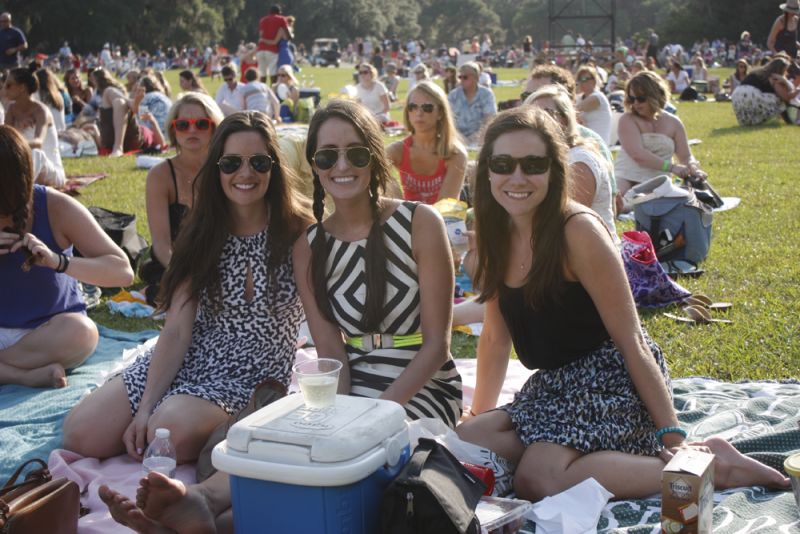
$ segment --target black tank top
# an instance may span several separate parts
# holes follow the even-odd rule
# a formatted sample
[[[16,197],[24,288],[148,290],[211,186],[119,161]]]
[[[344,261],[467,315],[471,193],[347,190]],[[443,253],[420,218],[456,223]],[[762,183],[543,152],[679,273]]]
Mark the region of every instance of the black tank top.
[[[176,201],[168,205],[168,216],[169,220],[171,241],[174,242],[179,232],[181,222],[188,212],[188,207],[185,205],[178,202],[178,189],[176,175],[171,159],[166,159],[169,166],[175,191],[175,197]]]
[[[786,52],[792,59],[796,58],[797,51],[798,27],[793,30],[787,30],[788,22],[788,17],[784,17],[783,25],[783,29],[777,34],[774,46],[777,52]]]
[[[580,282],[566,281],[557,299],[540,305],[535,309],[525,301],[524,287],[512,288],[504,285],[500,286],[498,297],[499,307],[511,336],[514,347],[520,361],[529,369],[555,369],[571,363],[601,346],[610,337],[592,299]],[[565,224],[572,217],[585,212],[576,212],[565,218]]]

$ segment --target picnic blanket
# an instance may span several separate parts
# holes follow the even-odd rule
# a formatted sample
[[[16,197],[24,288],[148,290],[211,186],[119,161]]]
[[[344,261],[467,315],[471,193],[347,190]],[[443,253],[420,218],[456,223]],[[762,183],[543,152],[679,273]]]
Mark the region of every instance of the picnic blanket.
[[[123,350],[134,347],[157,334],[154,330],[128,334],[99,326],[100,338],[96,351],[84,364],[68,373],[68,387],[61,389],[41,389],[10,385],[0,385],[0,484],[6,480],[23,461],[33,458],[47,459],[51,451],[62,444],[62,425],[68,411],[88,392],[104,382],[107,377],[121,367]]]
[[[0,481],[5,480],[22,461],[35,457],[45,458],[55,450],[50,458],[54,474],[76,474],[82,486],[92,491],[102,482],[119,483],[123,480],[134,489],[139,470],[138,464],[124,458],[106,460],[102,463],[56,450],[61,444],[63,420],[70,408],[85,394],[119,369],[134,352],[132,348],[157,334],[153,331],[125,333],[99,327],[101,336],[96,353],[82,366],[68,375],[69,387],[59,390],[33,389],[16,386],[0,386]],[[724,437],[742,452],[779,469],[785,456],[800,450],[800,385],[797,381],[728,383],[702,378],[687,378],[673,380],[674,403],[680,421],[692,440],[701,440],[713,436]],[[775,492],[755,487],[717,492],[714,519],[715,530],[722,532],[791,532],[800,530],[800,520],[791,492]],[[608,503],[598,523],[598,532],[641,534],[659,531],[660,498],[654,498]],[[511,399],[530,374],[517,360],[512,360],[500,399],[501,404]],[[465,405],[471,403],[476,377],[476,359],[458,359],[456,363],[464,383]],[[114,524],[102,507],[94,506],[90,524],[81,522],[81,532],[112,532],[107,528]],[[190,480],[191,467],[182,468],[181,479]],[[314,351],[300,350],[297,358],[310,358]],[[532,533],[536,527],[530,522],[524,529]],[[87,495],[85,499],[96,501],[95,497]]]
[[[78,190],[96,181],[104,178],[108,176],[108,173],[101,172],[101,173],[67,176],[65,184],[59,190],[65,193],[74,196],[78,194]]]

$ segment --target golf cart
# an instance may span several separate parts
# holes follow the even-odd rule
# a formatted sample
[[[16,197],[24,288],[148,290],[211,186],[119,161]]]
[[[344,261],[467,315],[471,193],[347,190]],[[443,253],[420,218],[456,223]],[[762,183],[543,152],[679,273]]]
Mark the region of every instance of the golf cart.
[[[312,48],[312,56],[310,59],[310,64],[317,66],[332,66],[339,67],[340,63],[340,56],[338,39],[334,38],[318,38],[314,40]]]

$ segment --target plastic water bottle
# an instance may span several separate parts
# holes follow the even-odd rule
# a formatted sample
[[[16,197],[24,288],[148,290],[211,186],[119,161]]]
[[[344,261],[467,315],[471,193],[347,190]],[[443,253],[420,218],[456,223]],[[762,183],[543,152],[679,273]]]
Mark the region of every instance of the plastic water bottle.
[[[169,429],[163,428],[157,428],[155,434],[155,438],[148,446],[144,454],[143,465],[143,471],[146,474],[152,471],[157,471],[169,477],[174,477],[176,466],[176,454],[175,449],[170,439],[170,433]]]

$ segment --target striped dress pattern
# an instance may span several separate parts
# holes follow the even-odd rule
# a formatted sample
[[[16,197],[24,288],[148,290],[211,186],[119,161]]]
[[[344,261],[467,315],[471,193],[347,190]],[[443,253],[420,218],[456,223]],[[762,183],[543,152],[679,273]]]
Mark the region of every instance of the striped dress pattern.
[[[327,233],[328,258],[326,269],[331,307],[339,327],[346,337],[356,337],[376,333],[396,335],[407,335],[420,332],[420,293],[417,264],[412,254],[411,237],[413,212],[418,204],[404,201],[383,224],[387,261],[386,299],[380,332],[364,332],[360,324],[365,308],[366,290],[365,255],[366,239],[351,242],[339,240]],[[351,395],[378,398],[406,368],[422,346],[416,345],[399,348],[381,348],[369,351],[356,348],[348,344],[346,348],[350,364],[351,382]],[[409,419],[438,418],[453,428],[462,414],[462,382],[453,360],[449,359],[404,407]],[[321,227],[317,224],[310,227],[307,233],[310,244]]]

